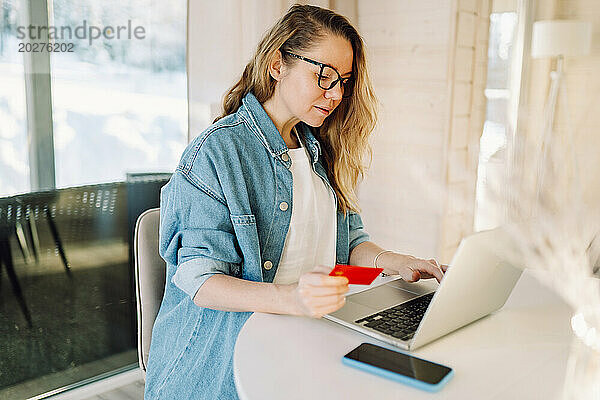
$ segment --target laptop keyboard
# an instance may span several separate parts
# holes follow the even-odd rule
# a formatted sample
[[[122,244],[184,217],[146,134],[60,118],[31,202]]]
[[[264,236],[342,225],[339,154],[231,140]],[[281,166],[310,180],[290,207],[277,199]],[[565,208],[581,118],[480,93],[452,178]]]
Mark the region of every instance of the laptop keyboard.
[[[393,307],[384,310],[355,321],[363,326],[368,327],[402,340],[407,340],[412,339],[429,305],[433,297],[434,293],[430,293]]]

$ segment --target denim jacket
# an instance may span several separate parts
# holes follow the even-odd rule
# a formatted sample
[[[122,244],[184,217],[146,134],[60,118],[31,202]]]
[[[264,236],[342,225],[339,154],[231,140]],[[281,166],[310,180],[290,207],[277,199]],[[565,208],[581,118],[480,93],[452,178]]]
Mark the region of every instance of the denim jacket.
[[[228,312],[199,307],[193,301],[194,294],[208,278],[215,274],[224,274],[256,282],[272,282],[275,276],[289,226],[292,208],[292,176],[290,170],[291,161],[284,140],[255,96],[250,92],[235,113],[219,120],[193,140],[183,153],[181,160],[170,181],[161,191],[160,224],[160,254],[167,263],[166,286],[160,309],[154,325],[146,377],[145,399],[237,399],[233,375],[233,353],[237,335],[251,312]],[[336,263],[348,264],[350,253],[355,246],[369,239],[358,214],[351,212],[344,214],[337,212]],[[332,190],[320,160],[321,152],[320,145],[307,125],[299,123],[301,138],[309,152],[313,169]],[[264,384],[272,384],[266,375]]]

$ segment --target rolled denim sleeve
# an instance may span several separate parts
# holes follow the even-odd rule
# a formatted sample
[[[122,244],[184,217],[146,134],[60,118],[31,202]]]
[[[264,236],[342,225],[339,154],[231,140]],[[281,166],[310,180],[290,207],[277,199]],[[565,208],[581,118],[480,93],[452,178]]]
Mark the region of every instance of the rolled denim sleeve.
[[[176,266],[175,273],[170,281],[192,298],[207,279],[216,274],[239,275],[242,260],[226,203],[219,196],[219,192],[210,188],[198,177],[191,173],[186,175],[179,168],[161,192],[160,255],[168,263]]]
[[[364,226],[361,218],[359,214],[350,211],[348,212],[349,232],[349,254],[351,254],[353,249],[359,244],[370,240],[369,234],[364,230]]]

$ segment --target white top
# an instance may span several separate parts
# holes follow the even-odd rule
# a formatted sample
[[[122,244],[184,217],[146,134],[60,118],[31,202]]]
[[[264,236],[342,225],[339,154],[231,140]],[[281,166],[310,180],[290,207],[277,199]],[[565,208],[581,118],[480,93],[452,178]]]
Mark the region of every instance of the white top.
[[[301,275],[312,270],[316,265],[324,265],[333,268],[335,264],[336,238],[337,231],[335,201],[333,193],[321,178],[313,171],[307,151],[298,138],[301,147],[287,150],[291,161],[291,169],[293,184],[291,214],[291,219],[280,262],[273,283],[284,284],[296,283]]]

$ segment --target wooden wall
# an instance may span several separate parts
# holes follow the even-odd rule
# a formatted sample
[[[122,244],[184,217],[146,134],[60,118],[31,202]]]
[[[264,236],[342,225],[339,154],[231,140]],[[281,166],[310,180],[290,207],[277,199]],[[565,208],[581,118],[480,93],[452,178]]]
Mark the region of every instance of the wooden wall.
[[[484,92],[487,67],[487,43],[489,24],[490,0],[457,1],[453,0],[364,1],[358,0],[359,29],[369,49],[369,59],[376,92],[382,105],[379,125],[373,139],[373,163],[369,175],[359,190],[365,225],[379,244],[385,247],[423,257],[438,257],[447,263],[461,238],[472,231],[478,149],[485,112]]]

